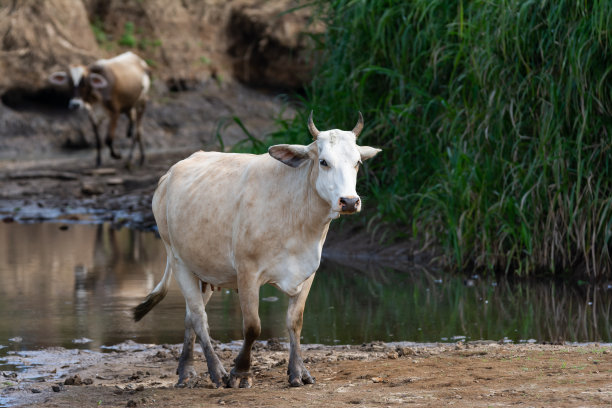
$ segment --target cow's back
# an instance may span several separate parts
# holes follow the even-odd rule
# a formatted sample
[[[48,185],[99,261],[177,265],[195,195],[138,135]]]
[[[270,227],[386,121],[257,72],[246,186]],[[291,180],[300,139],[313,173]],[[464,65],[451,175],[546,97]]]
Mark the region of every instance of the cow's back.
[[[134,53],[128,52],[111,59],[107,59],[98,61],[91,67],[91,71],[99,73],[107,78],[110,84],[110,91],[105,97],[111,100],[115,107],[120,110],[128,109],[135,105],[137,101],[145,99],[150,86],[150,79],[147,72],[148,70],[146,62]]]

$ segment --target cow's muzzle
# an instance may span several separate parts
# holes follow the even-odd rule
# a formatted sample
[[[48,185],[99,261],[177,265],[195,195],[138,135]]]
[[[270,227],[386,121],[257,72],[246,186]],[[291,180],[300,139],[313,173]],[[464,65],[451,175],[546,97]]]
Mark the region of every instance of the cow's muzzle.
[[[83,100],[74,98],[75,99],[71,99],[69,102],[68,108],[71,110],[75,110],[83,108],[84,104]]]
[[[341,197],[339,200],[339,206],[341,209],[341,213],[349,214],[354,213],[360,211],[361,204],[360,197],[350,196],[348,197]]]

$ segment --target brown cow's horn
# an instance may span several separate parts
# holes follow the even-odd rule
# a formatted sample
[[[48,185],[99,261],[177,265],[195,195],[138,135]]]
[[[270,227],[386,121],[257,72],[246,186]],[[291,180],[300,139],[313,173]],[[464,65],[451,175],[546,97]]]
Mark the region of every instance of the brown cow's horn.
[[[363,129],[364,125],[364,123],[363,117],[360,111],[359,113],[359,117],[358,121],[356,125],[352,131],[355,135],[357,138]]]
[[[319,136],[319,132],[318,130],[314,124],[313,119],[313,111],[311,110],[308,121],[308,128],[314,140],[317,140],[318,134]]]

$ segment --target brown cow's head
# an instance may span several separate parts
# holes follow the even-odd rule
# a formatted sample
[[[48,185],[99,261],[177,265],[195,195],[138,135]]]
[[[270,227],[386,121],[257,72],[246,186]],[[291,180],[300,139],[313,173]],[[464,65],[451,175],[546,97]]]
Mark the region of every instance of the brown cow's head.
[[[108,81],[101,75],[90,71],[86,66],[77,65],[75,66],[70,66],[68,70],[55,72],[49,76],[49,81],[53,84],[59,86],[67,86],[70,90],[72,96],[69,102],[69,109],[79,109],[85,107],[89,101],[93,90],[108,87]]]
[[[269,155],[291,167],[300,167],[310,161],[317,166],[315,188],[319,196],[330,204],[334,217],[344,214],[350,214],[361,211],[361,201],[356,192],[356,178],[359,165],[364,161],[373,157],[382,150],[366,146],[358,146],[356,141],[363,128],[363,118],[360,112],[358,122],[352,131],[335,130],[319,131],[314,124],[311,113],[308,122],[308,128],[315,141],[310,146],[292,145],[277,145],[269,147]]]

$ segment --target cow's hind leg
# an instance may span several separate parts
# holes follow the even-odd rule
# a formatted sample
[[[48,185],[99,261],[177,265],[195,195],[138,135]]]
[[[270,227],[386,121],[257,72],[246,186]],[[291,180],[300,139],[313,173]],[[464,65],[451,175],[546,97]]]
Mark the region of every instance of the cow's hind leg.
[[[146,105],[146,101],[142,101],[137,107],[136,110],[137,114],[136,115],[136,119],[135,123],[136,129],[136,135],[135,139],[138,143],[139,147],[140,159],[139,163],[141,167],[144,164],[145,160],[144,146],[143,145],[141,128],[142,126],[142,119],[145,109]]]
[[[185,375],[189,373],[189,363],[192,359],[193,348],[193,344],[191,340],[191,328],[194,331],[198,338],[207,362],[208,371],[212,381],[218,387],[227,381],[228,375],[218,358],[213,349],[209,335],[208,329],[207,316],[205,310],[205,302],[202,295],[199,283],[199,279],[185,267],[181,265],[177,265],[175,272],[175,278],[185,298],[188,311],[187,313],[191,327],[189,328],[186,321],[185,342],[184,346],[188,347],[184,353],[183,363]],[[180,374],[181,366],[179,362],[179,376]]]
[[[260,319],[258,314],[259,298],[259,283],[240,278],[246,274],[238,274],[238,286],[241,309],[243,317],[243,328],[244,340],[243,345],[238,355],[234,361],[234,366],[231,371],[229,380],[227,386],[233,388],[250,388],[252,384],[252,374],[250,370],[251,364],[251,355],[252,345],[259,336],[261,331]]]
[[[314,274],[304,282],[301,291],[297,295],[290,297],[286,320],[289,333],[290,343],[290,355],[288,368],[289,382],[291,386],[296,387],[306,384],[313,384],[315,381],[306,368],[303,362],[300,349],[300,338],[303,321],[303,313],[307,297],[309,293],[314,276]]]
[[[197,375],[196,371],[193,365],[194,355],[194,347],[196,338],[196,334],[191,325],[191,316],[188,307],[186,307],[185,322],[185,333],[183,346],[181,355],[179,359],[179,364],[176,372],[179,376],[179,378],[176,387],[182,387],[186,386],[186,382]]]
[[[196,376],[196,371],[193,365],[194,359],[194,348],[196,337],[195,331],[193,329],[191,321],[191,315],[188,307],[186,307],[185,324],[185,331],[184,342],[181,355],[179,359],[179,364],[177,370],[179,377],[178,383],[175,385],[178,387],[184,387],[189,379]],[[204,306],[207,304],[213,292],[211,287],[204,283],[202,289],[202,294]],[[207,333],[208,331],[208,327],[206,327]]]
[[[129,153],[128,160],[128,165],[132,162],[133,152],[137,142],[139,147],[140,159],[139,164],[142,166],[144,163],[145,158],[143,142],[142,143],[141,126],[142,119],[144,112],[145,106],[145,102],[143,101],[136,106],[130,110],[129,115],[129,130],[128,137],[132,137],[133,133],[133,129],[135,126],[135,136],[132,142]]]

